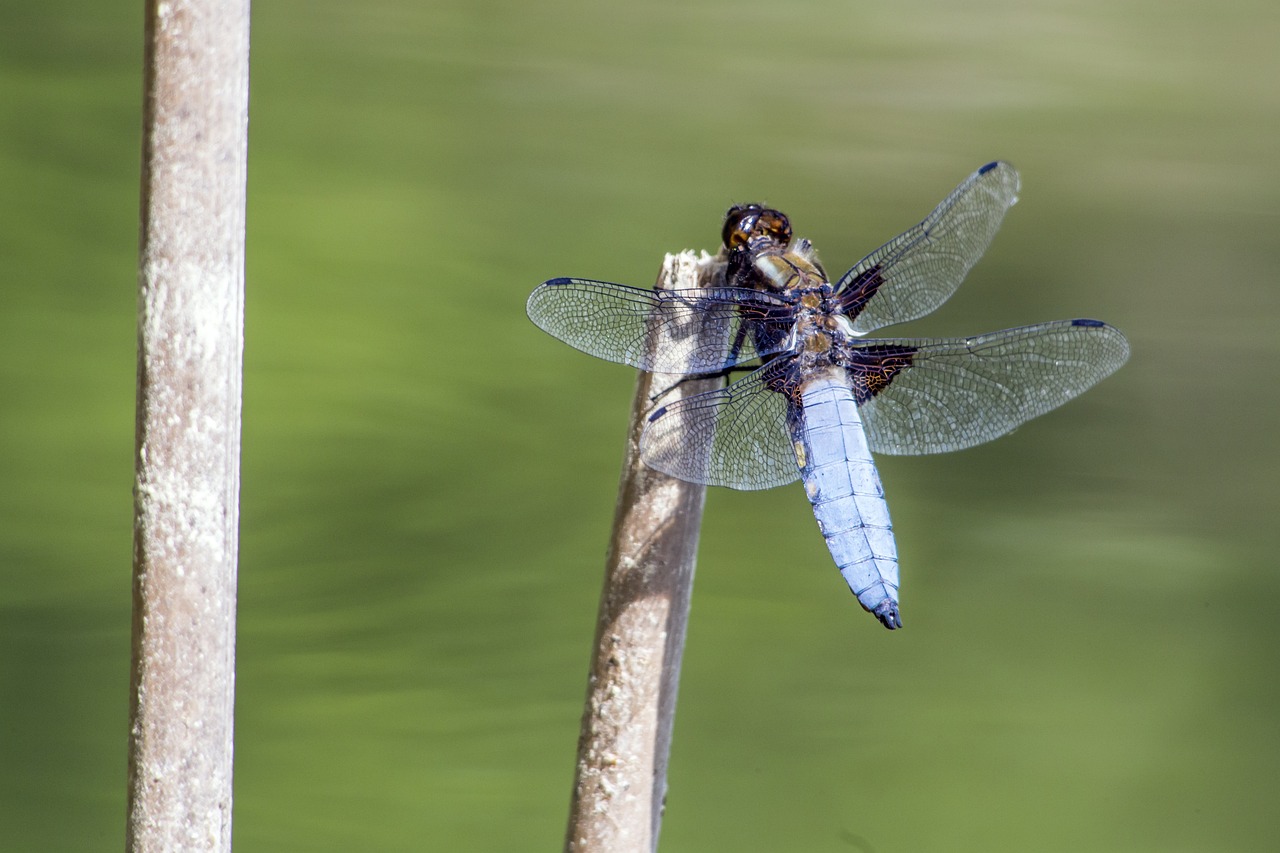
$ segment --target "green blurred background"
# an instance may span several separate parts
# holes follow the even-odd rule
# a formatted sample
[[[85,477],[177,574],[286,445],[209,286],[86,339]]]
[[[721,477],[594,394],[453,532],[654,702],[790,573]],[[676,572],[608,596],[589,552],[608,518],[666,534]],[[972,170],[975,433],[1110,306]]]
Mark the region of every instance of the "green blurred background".
[[[836,271],[915,222],[975,167],[999,156],[1022,170],[1022,201],[956,298],[906,334],[969,334],[1048,319],[1093,315],[1123,328],[1134,346],[1131,363],[1088,395],[998,442],[951,456],[880,459],[901,548],[905,630],[889,634],[860,610],[831,565],[800,488],[709,494],[674,746],[663,851],[1266,851],[1280,839],[1280,680],[1276,430],[1280,303],[1280,8],[1271,0],[649,2],[260,1],[254,11],[235,828],[237,850],[549,850],[561,844],[594,616],[634,371],[592,360],[537,332],[522,312],[528,290],[547,277],[578,274],[648,286],[667,250],[714,248],[729,203],[763,199],[785,210]],[[8,0],[0,24],[0,502],[0,850],[118,850],[124,827],[142,2]]]

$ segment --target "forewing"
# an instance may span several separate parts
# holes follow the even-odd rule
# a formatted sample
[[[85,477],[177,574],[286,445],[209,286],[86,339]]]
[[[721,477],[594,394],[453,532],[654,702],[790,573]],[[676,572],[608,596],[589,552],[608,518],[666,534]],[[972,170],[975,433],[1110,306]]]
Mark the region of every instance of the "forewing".
[[[855,333],[862,334],[881,327],[917,318],[934,311],[952,295],[991,242],[1008,208],[1016,201],[1020,177],[1010,164],[998,161],[983,166],[962,183],[923,221],[870,254],[838,280],[836,287],[844,312],[852,320]]]
[[[780,298],[759,291],[735,288],[647,290],[601,281],[572,278],[549,279],[533,291],[526,305],[529,318],[540,328],[577,349],[597,357],[655,372],[691,374],[717,372],[781,349],[792,308]]]
[[[695,395],[657,409],[651,415],[641,438],[641,459],[653,468],[686,481],[746,490],[765,489],[791,482],[800,476],[786,426],[787,396],[770,389],[787,370],[788,359],[775,361],[724,388]]]
[[[1060,406],[1118,369],[1128,359],[1129,344],[1117,329],[1095,320],[1066,320],[1001,331],[968,339],[868,341],[873,354],[878,348],[895,354],[886,371],[878,357],[868,357],[862,365],[855,350],[847,364],[857,387],[872,388],[860,407],[871,450],[887,454],[918,454],[946,452],[976,445],[1003,435],[1028,420]]]

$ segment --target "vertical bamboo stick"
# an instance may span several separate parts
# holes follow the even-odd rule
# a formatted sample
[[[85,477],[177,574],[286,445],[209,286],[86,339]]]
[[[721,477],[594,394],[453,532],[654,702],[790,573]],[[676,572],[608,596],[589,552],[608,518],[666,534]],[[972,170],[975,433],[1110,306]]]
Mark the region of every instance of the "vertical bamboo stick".
[[[666,793],[666,772],[704,498],[706,487],[680,481],[642,465],[638,451],[639,439],[654,393],[671,388],[681,377],[643,373],[639,376],[597,624],[594,650],[578,750],[577,768],[565,850],[579,853],[649,853],[656,849]],[[667,257],[657,286],[669,288],[709,287],[722,272],[723,266],[689,252]],[[664,403],[718,386],[722,379],[684,381],[663,399]]]
[[[130,851],[192,850],[229,852],[231,842],[233,698],[244,272],[244,241],[248,95],[249,0],[147,0],[146,54],[140,258],[135,496],[133,656],[131,676],[127,846]]]

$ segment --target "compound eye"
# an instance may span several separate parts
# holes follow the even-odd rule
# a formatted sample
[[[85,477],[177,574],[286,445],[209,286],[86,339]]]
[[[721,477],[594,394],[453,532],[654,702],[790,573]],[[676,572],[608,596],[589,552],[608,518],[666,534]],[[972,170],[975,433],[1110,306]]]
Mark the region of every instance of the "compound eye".
[[[722,234],[722,239],[724,246],[730,249],[736,249],[746,245],[756,228],[763,209],[756,203],[746,205],[736,205],[727,212]]]
[[[782,212],[771,209],[762,210],[754,227],[757,232],[766,235],[773,241],[781,245],[789,244],[792,233],[788,218]]]

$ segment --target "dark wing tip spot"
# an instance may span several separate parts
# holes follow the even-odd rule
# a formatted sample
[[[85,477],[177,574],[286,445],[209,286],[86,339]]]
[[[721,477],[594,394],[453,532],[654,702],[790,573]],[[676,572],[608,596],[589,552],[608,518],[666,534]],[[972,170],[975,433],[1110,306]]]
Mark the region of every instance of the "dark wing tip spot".
[[[665,414],[667,410],[667,406],[662,406],[653,411],[647,418],[648,422],[652,423]]]
[[[574,281],[572,278],[564,277],[550,279],[544,282],[544,286],[553,286],[569,284]]]
[[[993,161],[984,165],[978,169],[978,174],[982,175],[986,174],[996,168],[1000,165],[1000,161]]]
[[[1096,328],[1102,327],[1106,325],[1104,322],[1091,319],[1076,319],[1071,322],[1073,326]]]

